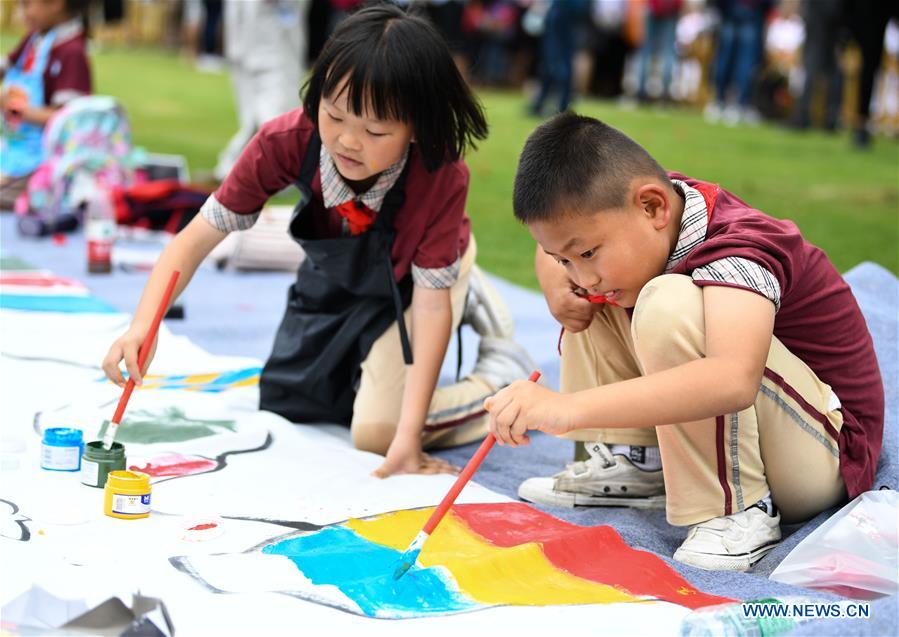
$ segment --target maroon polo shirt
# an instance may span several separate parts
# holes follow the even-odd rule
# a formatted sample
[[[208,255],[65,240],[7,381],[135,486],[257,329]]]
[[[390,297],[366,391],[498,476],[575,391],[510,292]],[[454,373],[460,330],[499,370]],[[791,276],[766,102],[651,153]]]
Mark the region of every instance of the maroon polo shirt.
[[[79,30],[73,36],[56,42],[51,49],[43,75],[44,93],[44,102],[46,106],[59,106],[66,100],[54,102],[54,96],[75,93],[82,95],[92,94],[92,77],[86,51],[87,42],[83,30]],[[30,33],[8,54],[7,61],[10,67],[16,64],[20,56],[26,53],[26,47],[32,34]]]
[[[831,436],[838,439],[841,473],[850,499],[872,488],[882,443],[884,419],[884,395],[883,384],[871,337],[864,318],[851,289],[821,249],[805,240],[794,222],[773,218],[753,208],[729,192],[717,187],[711,209],[705,240],[693,249],[671,272],[685,275],[716,260],[731,257],[741,257],[761,265],[777,278],[781,291],[781,305],[775,317],[774,334],[790,351],[808,365],[822,381],[831,386],[841,402],[844,424],[837,434],[824,417],[808,405],[803,406],[808,415],[822,423]],[[689,186],[709,190],[708,185],[671,172],[671,177],[685,181]],[[722,284],[711,281],[693,281],[699,286]]]
[[[394,217],[396,236],[392,250],[395,276],[400,279],[409,273],[413,263],[420,268],[441,268],[453,265],[467,247],[470,239],[470,221],[464,210],[469,180],[469,171],[463,160],[447,163],[430,173],[425,168],[416,146],[412,143],[408,157],[404,204]],[[303,159],[314,129],[312,121],[298,108],[265,123],[244,150],[234,167],[216,192],[215,197],[221,205],[237,214],[251,214],[259,211],[270,197],[292,184],[299,177]],[[343,218],[333,209],[325,209],[322,197],[320,172],[318,168],[311,184],[313,208],[317,222],[316,231],[322,239],[340,236]]]

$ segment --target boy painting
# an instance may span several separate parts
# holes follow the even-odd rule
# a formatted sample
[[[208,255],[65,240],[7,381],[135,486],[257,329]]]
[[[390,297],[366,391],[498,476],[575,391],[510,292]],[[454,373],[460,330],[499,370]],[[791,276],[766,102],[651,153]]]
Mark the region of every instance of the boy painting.
[[[882,440],[884,407],[883,386],[871,338],[853,293],[822,250],[804,240],[794,223],[769,217],[718,186],[664,170],[642,147],[620,132],[592,118],[566,113],[549,120],[533,132],[522,153],[515,182],[514,211],[538,243],[536,270],[550,309],[565,328],[561,344],[561,394],[528,382],[516,382],[486,400],[491,429],[501,444],[526,445],[530,428],[586,442],[590,457],[549,478],[532,478],[521,485],[521,497],[546,504],[642,505],[665,496],[668,523],[691,528],[673,558],[709,570],[747,570],[779,543],[781,522],[799,522],[872,488]]]

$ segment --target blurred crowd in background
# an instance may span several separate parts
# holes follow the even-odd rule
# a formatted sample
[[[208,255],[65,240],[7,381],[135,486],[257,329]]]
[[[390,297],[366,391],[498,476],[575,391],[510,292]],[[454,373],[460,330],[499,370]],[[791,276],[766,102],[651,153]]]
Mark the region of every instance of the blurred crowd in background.
[[[829,130],[850,129],[856,145],[868,145],[872,132],[899,136],[899,0],[396,0],[424,12],[443,33],[461,69],[474,85],[525,90],[529,112],[541,117],[565,109],[578,97],[590,95],[621,100],[626,105],[657,107],[680,105],[701,109],[708,120],[728,125],[774,120],[799,129],[819,127]],[[363,0],[93,0],[87,17],[97,45],[141,42],[180,49],[195,57],[198,69],[211,72],[226,71],[246,56],[252,41],[240,47],[228,42],[239,37],[233,24],[246,28],[248,18],[228,22],[228,4],[265,6],[282,23],[294,27],[297,59],[283,60],[301,70],[307,69],[338,21],[362,5]],[[14,3],[4,3],[3,27],[15,20]]]

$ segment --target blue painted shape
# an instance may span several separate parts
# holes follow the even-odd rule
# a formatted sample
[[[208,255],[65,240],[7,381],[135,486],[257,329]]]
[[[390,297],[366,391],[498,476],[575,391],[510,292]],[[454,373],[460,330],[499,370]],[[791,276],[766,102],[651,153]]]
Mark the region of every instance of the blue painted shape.
[[[288,557],[309,580],[316,584],[335,586],[356,603],[366,615],[387,618],[408,617],[450,613],[478,609],[484,606],[461,594],[450,575],[443,569],[415,567],[398,582],[392,575],[402,552],[367,540],[346,527],[336,526],[327,528],[312,534],[289,539],[264,547],[263,553]]]
[[[73,313],[119,313],[116,308],[95,297],[87,296],[29,295],[3,294],[0,297],[0,308],[13,310]]]
[[[249,379],[260,376],[262,368],[257,366],[224,372],[217,378],[207,383],[199,384],[192,384],[187,380],[196,375],[170,375],[163,378],[148,378],[146,382],[154,384],[153,390],[186,390],[208,393],[219,393],[232,389],[231,385]],[[96,382],[105,383],[109,382],[105,376],[95,378]],[[123,370],[123,376],[127,379],[129,374]],[[160,383],[157,387],[156,383]]]

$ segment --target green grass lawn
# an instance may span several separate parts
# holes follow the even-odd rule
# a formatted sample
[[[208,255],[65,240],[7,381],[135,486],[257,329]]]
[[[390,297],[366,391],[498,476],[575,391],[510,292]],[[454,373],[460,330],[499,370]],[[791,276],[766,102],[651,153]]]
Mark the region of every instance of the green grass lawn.
[[[899,272],[899,143],[878,138],[870,151],[852,151],[846,134],[796,133],[769,126],[728,128],[706,124],[698,113],[685,110],[625,110],[610,102],[583,99],[575,105],[579,112],[600,118],[636,139],[666,167],[706,180],[716,182],[770,215],[795,220],[808,240],[822,247],[842,272],[867,259]],[[96,91],[118,97],[130,113],[136,143],[153,152],[185,154],[194,174],[212,169],[218,152],[237,128],[234,103],[228,76],[197,73],[189,62],[171,53],[145,49],[107,49],[93,55]],[[510,207],[516,160],[528,133],[540,122],[524,115],[524,96],[515,92],[481,91],[492,131],[488,140],[467,157],[472,176],[468,205],[480,248],[479,261],[483,267],[517,283],[536,288],[532,267],[533,243],[526,230],[515,221]],[[0,34],[0,49],[8,51],[15,43],[15,38]]]

